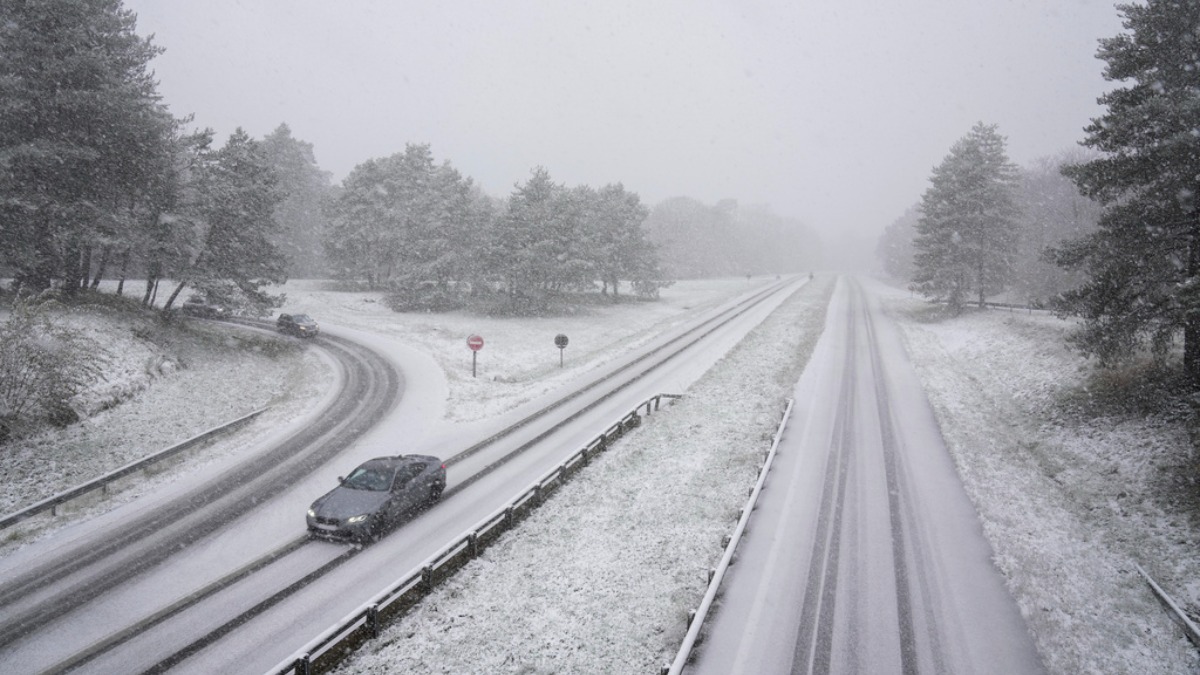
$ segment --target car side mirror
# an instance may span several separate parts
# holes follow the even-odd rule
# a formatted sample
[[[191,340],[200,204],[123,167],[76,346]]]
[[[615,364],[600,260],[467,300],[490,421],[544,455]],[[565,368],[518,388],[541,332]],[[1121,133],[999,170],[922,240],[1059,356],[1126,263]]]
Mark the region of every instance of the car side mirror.
[[[338,479],[338,483],[340,484],[344,484],[345,480],[346,480],[345,477],[341,476],[339,476]]]

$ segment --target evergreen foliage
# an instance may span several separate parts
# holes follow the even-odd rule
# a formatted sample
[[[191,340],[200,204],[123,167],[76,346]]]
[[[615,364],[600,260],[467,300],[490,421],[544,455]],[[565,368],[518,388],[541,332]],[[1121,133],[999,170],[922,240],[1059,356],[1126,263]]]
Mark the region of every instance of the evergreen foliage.
[[[282,303],[282,298],[265,292],[264,286],[285,283],[287,261],[273,242],[279,228],[273,216],[283,194],[277,189],[277,175],[260,143],[238,128],[218,151],[201,151],[193,173],[194,199],[186,210],[191,222],[189,248],[191,252],[173,272],[178,285],[163,307],[169,310],[183,288],[191,286],[212,301],[260,314]]]
[[[1100,215],[1099,203],[1080,194],[1074,184],[1061,173],[1064,166],[1082,161],[1091,154],[1077,149],[1055,156],[1038,159],[1029,167],[1022,169],[1016,197],[1020,213],[1018,220],[1020,235],[1014,270],[1012,292],[1014,300],[1035,306],[1048,306],[1054,298],[1080,286],[1085,280],[1080,272],[1067,270],[1053,263],[1051,250],[1067,241],[1082,237],[1095,231]]]
[[[116,0],[30,0],[0,4],[0,192],[0,260],[15,269],[18,282],[37,291],[57,282],[68,292],[87,284],[93,251],[127,247],[130,227],[162,187],[160,176],[171,163],[178,124],[159,101],[148,63],[160,50],[134,32],[135,16]]]
[[[987,295],[1002,291],[1010,281],[1017,244],[1016,211],[1014,196],[1018,170],[1007,158],[1004,138],[997,133],[996,126],[979,123],[952,147],[951,152],[933,172],[930,186],[923,195],[915,243],[913,288],[930,298],[947,302],[952,311],[959,312],[968,298],[975,296],[982,307]]]
[[[273,214],[280,227],[272,242],[288,259],[288,277],[327,278],[328,272],[324,253],[324,242],[329,222],[323,210],[323,203],[332,196],[331,175],[320,169],[316,161],[312,144],[295,138],[287,124],[282,124],[262,140],[262,147],[279,180],[278,188],[283,197]]]
[[[917,224],[921,215],[919,207],[913,206],[886,228],[877,243],[876,254],[885,273],[897,279],[912,280],[915,271],[913,261],[915,252],[914,243],[917,233]]]
[[[409,144],[404,152],[362,163],[353,170],[334,199],[328,203],[329,229],[324,242],[327,259],[340,279],[365,280],[370,288],[389,288],[402,296],[400,305],[416,301],[433,286],[443,296],[460,283],[472,278],[475,265],[470,248],[483,209],[471,179],[465,179],[447,162],[437,166],[428,145]]]
[[[1102,157],[1066,168],[1065,172],[1084,194],[1101,202],[1104,207],[1097,232],[1058,248],[1054,257],[1061,266],[1086,273],[1086,284],[1063,297],[1060,311],[1084,318],[1083,328],[1074,338],[1075,345],[1109,365],[1148,345],[1156,354],[1163,355],[1182,331],[1185,371],[1200,383],[1200,212],[1195,201],[1200,182],[1200,133],[1200,3],[1193,0],[1148,0],[1143,4],[1119,4],[1127,32],[1103,40],[1097,56],[1107,62],[1105,79],[1122,84],[1099,99],[1108,110],[1086,128],[1085,145],[1103,153]]]
[[[141,265],[147,282],[143,303],[153,304],[160,279],[169,276],[236,305],[262,310],[276,301],[260,291],[265,283],[283,281],[282,261],[271,242],[271,210],[277,202],[273,175],[253,141],[239,131],[221,151],[210,152],[211,132],[184,134],[181,129],[186,120],[176,120],[159,99],[149,63],[161,50],[135,32],[136,16],[116,0],[27,0],[0,3],[0,264],[11,270],[19,289],[38,291],[54,287],[68,294],[98,284],[114,265],[122,294],[131,265]],[[181,284],[167,301],[167,309],[182,288]]]

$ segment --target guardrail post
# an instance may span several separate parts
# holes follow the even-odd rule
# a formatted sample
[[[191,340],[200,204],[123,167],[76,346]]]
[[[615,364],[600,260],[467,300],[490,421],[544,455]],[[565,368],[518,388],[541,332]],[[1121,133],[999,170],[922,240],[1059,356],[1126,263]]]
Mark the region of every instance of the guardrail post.
[[[295,675],[310,675],[311,671],[310,664],[310,655],[306,653],[298,657],[295,663],[294,669]]]
[[[424,584],[427,591],[433,590],[433,572],[432,567],[427,565],[423,567],[421,573],[422,583]]]
[[[368,606],[365,619],[366,626],[372,638],[379,638],[378,604],[372,604]]]
[[[510,506],[506,507],[504,515],[504,521],[507,529],[512,527],[514,520],[514,515],[513,508]]]
[[[468,544],[472,558],[477,558],[479,554],[478,537],[478,532],[474,532],[468,536]]]
[[[534,502],[539,505],[542,504],[544,499],[543,494],[543,489],[541,484],[539,484],[534,486]]]

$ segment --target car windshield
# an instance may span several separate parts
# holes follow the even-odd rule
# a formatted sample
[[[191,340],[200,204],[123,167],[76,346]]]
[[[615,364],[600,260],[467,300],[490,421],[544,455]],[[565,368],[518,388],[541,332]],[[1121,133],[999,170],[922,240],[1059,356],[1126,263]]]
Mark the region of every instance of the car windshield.
[[[343,486],[355,489],[374,491],[386,491],[391,487],[394,470],[371,467],[358,467],[344,480]]]
[[[304,314],[298,314],[292,316],[292,320],[297,323],[311,323],[312,319]]]

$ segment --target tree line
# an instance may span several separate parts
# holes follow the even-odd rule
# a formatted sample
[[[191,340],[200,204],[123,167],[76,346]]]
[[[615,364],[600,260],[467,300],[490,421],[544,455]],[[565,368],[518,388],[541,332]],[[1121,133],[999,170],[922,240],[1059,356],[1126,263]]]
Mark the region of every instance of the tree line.
[[[599,288],[602,295],[618,298],[623,281],[636,295],[655,298],[664,281],[654,246],[645,238],[642,226],[648,212],[637,195],[617,183],[595,189],[588,186],[568,187],[553,181],[547,169],[540,167],[504,201],[491,199],[447,162],[436,163],[428,145],[409,144],[404,152],[362,163],[349,174],[336,196],[327,203],[328,229],[324,242],[326,257],[336,278],[365,282],[369,288],[389,290],[389,301],[395,309],[446,309],[462,306],[472,299],[499,300],[510,310],[521,312],[542,310],[554,295]]]
[[[22,291],[38,292],[53,286],[68,294],[98,286],[104,276],[145,278],[144,303],[154,303],[161,279],[173,279],[175,287],[164,289],[168,308],[186,285],[210,296],[251,307],[270,307],[275,300],[263,288],[285,279],[285,261],[278,251],[275,210],[284,197],[263,145],[239,129],[218,147],[211,131],[186,132],[190,119],[176,119],[161,101],[147,63],[162,50],[135,33],[135,15],[115,0],[35,0],[5,4],[0,22],[0,226],[0,259]]]
[[[1193,0],[1149,0],[1142,4],[1118,4],[1127,32],[1100,40],[1099,58],[1106,62],[1105,79],[1118,85],[1099,100],[1106,111],[1083,130],[1085,151],[1043,162],[1022,172],[1007,159],[1004,139],[994,125],[978,124],[956,143],[934,171],[920,204],[887,228],[877,251],[887,271],[910,280],[913,289],[958,311],[968,302],[982,303],[1005,290],[1083,320],[1071,342],[1106,366],[1116,364],[1145,349],[1162,359],[1178,344],[1182,347],[1184,371],[1195,385],[1200,385],[1200,214],[1196,197],[1200,178],[1200,44],[1193,29],[1200,24],[1200,3]]]
[[[311,145],[294,137],[285,123],[261,140],[239,129],[222,142],[210,130],[190,131],[191,117],[175,118],[159,97],[149,62],[163,50],[135,32],[136,17],[117,0],[31,0],[5,4],[0,23],[0,232],[0,267],[23,293],[55,288],[70,294],[116,278],[118,294],[127,293],[126,279],[144,280],[142,303],[171,309],[185,288],[214,302],[253,313],[265,313],[282,301],[269,290],[291,276],[340,278],[385,291],[396,309],[454,308],[481,296],[516,311],[537,311],[558,294],[594,290],[615,300],[624,293],[653,299],[670,278],[787,271],[806,266],[819,248],[804,227],[761,208],[740,209],[730,200],[710,207],[683,197],[650,209],[620,183],[599,187],[559,185],[540,166],[505,199],[491,198],[447,161],[435,162],[429,145],[410,145],[401,153],[360,163],[339,186],[317,165]]]

